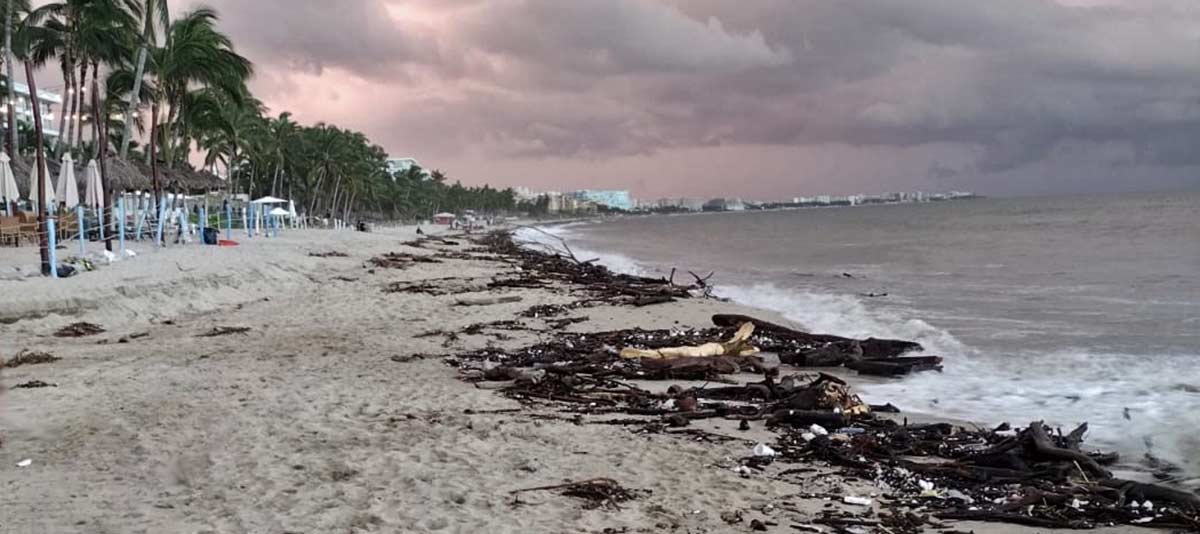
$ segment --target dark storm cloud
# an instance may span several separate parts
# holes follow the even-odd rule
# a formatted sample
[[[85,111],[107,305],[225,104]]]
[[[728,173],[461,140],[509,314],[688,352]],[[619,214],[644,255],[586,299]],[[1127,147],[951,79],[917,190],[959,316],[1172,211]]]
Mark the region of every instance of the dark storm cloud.
[[[1191,0],[1015,0],[976,2],[944,0],[758,0],[750,2],[700,0],[220,0],[227,27],[260,64],[286,78],[288,69],[337,72],[391,87],[396,101],[373,110],[369,129],[392,123],[438,132],[437,141],[422,139],[419,147],[444,153],[475,147],[503,157],[605,158],[703,146],[742,145],[801,147],[841,144],[864,149],[953,144],[974,155],[974,164],[958,167],[930,163],[931,177],[1004,172],[1050,158],[1065,141],[1121,151],[1136,165],[1191,166],[1200,162],[1200,6]]]

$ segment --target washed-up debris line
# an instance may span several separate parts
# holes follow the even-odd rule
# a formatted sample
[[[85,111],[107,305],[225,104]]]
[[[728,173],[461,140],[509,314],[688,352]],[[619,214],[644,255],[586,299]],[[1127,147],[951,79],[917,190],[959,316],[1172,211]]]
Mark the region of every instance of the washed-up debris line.
[[[557,282],[565,282],[585,291],[593,298],[612,304],[644,306],[707,295],[709,290],[708,277],[694,276],[696,283],[684,285],[678,284],[672,278],[654,278],[614,273],[594,260],[583,260],[576,257],[569,247],[564,242],[562,251],[551,252],[524,247],[515,242],[511,233],[500,231],[480,237],[478,242],[492,254],[511,259],[521,267],[521,275],[498,284],[498,287],[544,287]]]
[[[35,389],[53,387],[57,387],[56,384],[49,383],[39,380],[33,380],[27,382],[18,384],[14,386],[13,385],[14,389]]]
[[[307,256],[319,258],[349,257],[349,255],[343,252],[337,251],[327,251],[323,252],[309,252]]]
[[[66,326],[57,331],[54,335],[57,337],[82,337],[96,335],[105,332],[104,328],[96,324],[85,322],[77,322]]]
[[[51,363],[62,359],[46,352],[23,350],[7,361],[0,359],[0,368],[13,368],[25,365],[31,365]]]
[[[447,362],[459,368],[463,379],[479,382],[525,404],[551,407],[572,414],[575,423],[630,425],[651,433],[686,427],[701,419],[717,418],[739,421],[744,430],[750,421],[762,421],[779,435],[775,443],[742,460],[744,469],[761,469],[769,463],[829,463],[844,477],[871,481],[882,491],[876,500],[845,495],[845,503],[867,507],[852,515],[828,510],[811,522],[834,528],[878,532],[920,532],[956,520],[991,521],[1054,528],[1087,528],[1117,524],[1192,530],[1200,529],[1200,497],[1184,491],[1115,478],[1107,468],[1118,460],[1117,455],[1083,450],[1085,426],[1064,435],[1036,422],[1019,431],[1003,426],[994,430],[965,429],[951,424],[908,425],[877,414],[896,410],[866,404],[842,378],[802,367],[839,363],[863,373],[895,376],[939,367],[940,358],[903,356],[921,345],[899,340],[846,338],[811,334],[745,316],[716,315],[713,329],[635,330],[581,334],[559,332],[535,345],[511,350],[491,347],[452,356]],[[703,387],[672,385],[664,392],[640,388],[634,380],[705,381]],[[740,373],[754,373],[762,378],[741,382],[730,380]],[[767,363],[767,353],[778,355],[779,365]]]
[[[379,268],[406,269],[418,263],[442,263],[442,260],[427,256],[404,253],[391,252],[366,260],[369,265]]]

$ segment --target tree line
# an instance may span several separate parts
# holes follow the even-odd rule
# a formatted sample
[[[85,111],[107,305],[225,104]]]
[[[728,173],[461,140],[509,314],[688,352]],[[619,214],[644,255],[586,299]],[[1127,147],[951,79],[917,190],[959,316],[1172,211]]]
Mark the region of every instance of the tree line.
[[[198,8],[173,17],[166,0],[62,0],[31,8],[29,0],[2,0],[5,19],[4,89],[11,103],[17,100],[12,82],[20,65],[31,94],[37,94],[34,70],[57,67],[64,81],[63,106],[56,118],[59,137],[51,144],[46,142],[38,98],[31,98],[32,122],[19,118],[10,104],[4,145],[12,158],[27,153],[41,160],[71,152],[78,162],[96,157],[108,192],[104,161],[110,156],[144,161],[150,166],[155,197],[162,196],[159,169],[192,168],[192,162],[203,159],[204,168],[224,170],[229,193],[292,197],[301,211],[345,217],[427,218],[440,211],[459,212],[470,209],[491,212],[509,211],[517,207],[513,191],[451,184],[443,171],[426,172],[416,167],[395,175],[389,172],[386,152],[363,134],[328,124],[300,125],[286,111],[272,116],[246,85],[255,72],[252,62],[238,53],[232,39],[220,30],[217,10]]]

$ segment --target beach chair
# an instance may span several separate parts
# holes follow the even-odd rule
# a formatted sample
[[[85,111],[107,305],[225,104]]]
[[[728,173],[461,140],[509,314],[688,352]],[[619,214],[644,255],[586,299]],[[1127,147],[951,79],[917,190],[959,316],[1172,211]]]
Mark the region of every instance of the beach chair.
[[[66,240],[74,239],[78,236],[79,222],[76,213],[65,212],[59,216],[56,228],[59,242]]]
[[[19,245],[20,230],[21,222],[19,217],[15,216],[0,216],[0,246],[15,246]]]
[[[39,227],[36,213],[23,213],[19,215],[20,220],[18,241],[21,243],[38,244],[38,231]]]

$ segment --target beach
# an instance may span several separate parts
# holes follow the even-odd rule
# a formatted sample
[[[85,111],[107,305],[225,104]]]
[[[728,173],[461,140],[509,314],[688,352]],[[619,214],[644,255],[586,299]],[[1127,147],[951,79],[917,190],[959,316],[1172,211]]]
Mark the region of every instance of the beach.
[[[618,425],[577,424],[549,407],[528,406],[465,380],[443,357],[491,346],[517,348],[551,335],[545,319],[524,319],[530,330],[449,337],[425,334],[516,317],[531,306],[571,303],[575,289],[561,284],[540,288],[505,287],[451,295],[383,291],[390,284],[452,279],[466,285],[516,273],[514,264],[478,253],[395,269],[370,266],[367,260],[389,252],[425,255],[434,250],[463,251],[470,242],[419,248],[401,244],[417,237],[412,226],[371,232],[292,230],[277,238],[241,239],[242,247],[175,246],[159,250],[134,244],[139,255],[66,280],[12,277],[0,281],[0,355],[7,359],[23,350],[46,351],[61,360],[0,370],[0,532],[663,532],[749,532],[754,519],[770,532],[794,532],[830,506],[861,513],[865,509],[827,496],[837,494],[879,499],[881,491],[869,482],[832,475],[822,464],[803,477],[781,477],[779,464],[746,475],[732,468],[755,444],[773,439],[759,424],[740,432],[737,421],[707,420],[702,429],[734,440],[702,440],[691,434],[639,433]],[[713,314],[746,314],[785,324],[782,315],[699,297],[646,307],[599,305],[572,313],[587,320],[560,327],[578,332],[708,326]],[[556,492],[509,493],[515,490],[604,477],[647,493],[617,507],[588,508]],[[1045,532],[1043,528],[947,521],[947,528],[963,532]],[[106,331],[77,339],[53,336],[60,328],[78,322],[95,323]],[[0,265],[34,264],[35,248],[2,249]],[[506,301],[480,306],[455,305],[465,298],[507,297]],[[53,387],[17,388],[37,379]],[[1128,525],[1093,532],[1132,532]],[[225,334],[222,327],[249,329]]]

